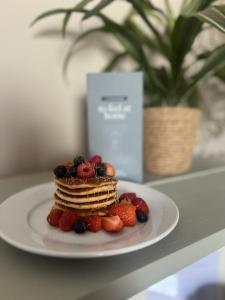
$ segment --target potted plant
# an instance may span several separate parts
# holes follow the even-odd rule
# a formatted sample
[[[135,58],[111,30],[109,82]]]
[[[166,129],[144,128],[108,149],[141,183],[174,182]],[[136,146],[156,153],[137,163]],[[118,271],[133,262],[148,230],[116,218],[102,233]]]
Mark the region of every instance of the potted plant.
[[[184,0],[178,15],[175,15],[169,0],[165,0],[165,10],[161,9],[148,0],[124,0],[130,7],[127,15],[122,22],[118,22],[105,14],[102,10],[117,0],[101,0],[96,3],[92,0],[80,0],[73,8],[61,8],[48,11],[40,15],[33,21],[32,25],[45,18],[54,15],[63,15],[62,28],[63,36],[65,36],[68,23],[73,14],[82,14],[82,20],[86,21],[92,17],[100,19],[102,25],[92,28],[81,33],[76,40],[76,43],[96,33],[113,36],[120,44],[120,50],[116,51],[103,71],[109,71],[116,70],[117,66],[125,59],[130,59],[134,64],[133,70],[142,70],[144,75],[145,99],[144,124],[144,138],[145,168],[157,174],[177,174],[187,171],[192,161],[192,154],[201,115],[199,107],[202,82],[210,76],[218,76],[223,79],[225,78],[225,47],[224,43],[208,51],[197,53],[193,50],[194,42],[201,32],[209,27],[213,27],[225,33],[225,5],[220,5],[214,0]],[[95,4],[92,8],[88,8],[91,1]],[[67,56],[70,57],[71,51]]]

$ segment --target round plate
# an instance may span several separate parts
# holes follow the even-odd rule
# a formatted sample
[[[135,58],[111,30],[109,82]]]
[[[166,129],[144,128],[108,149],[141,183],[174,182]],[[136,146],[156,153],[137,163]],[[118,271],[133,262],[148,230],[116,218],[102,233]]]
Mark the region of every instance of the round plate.
[[[119,195],[125,192],[134,192],[140,197],[144,198],[148,204],[151,211],[149,220],[145,223],[139,223],[133,227],[126,227],[119,233],[109,233],[102,231],[95,233],[87,232],[83,235],[79,235],[72,232],[64,232],[47,224],[46,218],[50,210],[53,203],[53,196],[55,189],[54,183],[47,183],[24,190],[12,196],[3,202],[0,207],[0,234],[1,238],[10,244],[22,250],[37,254],[56,257],[77,258],[84,258],[110,256],[122,254],[137,250],[153,244],[167,236],[175,227],[178,221],[179,215],[178,209],[174,202],[167,196],[153,189],[143,185],[124,181],[119,181],[118,186]]]

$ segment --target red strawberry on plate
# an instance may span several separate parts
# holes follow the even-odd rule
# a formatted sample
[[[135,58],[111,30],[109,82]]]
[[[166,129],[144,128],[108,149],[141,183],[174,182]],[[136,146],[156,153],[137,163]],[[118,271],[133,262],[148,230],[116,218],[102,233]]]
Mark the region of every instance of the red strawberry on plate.
[[[96,232],[100,231],[102,227],[101,222],[102,222],[102,218],[98,215],[91,215],[86,217],[85,216],[85,220],[87,224],[87,229],[92,232]]]
[[[119,232],[123,229],[124,225],[122,221],[119,216],[114,216],[110,217],[102,217],[102,227],[105,231],[110,232]]]
[[[114,177],[116,173],[116,172],[113,166],[111,165],[113,164],[107,163],[103,164],[105,165],[106,171],[106,176]]]
[[[132,204],[136,207],[136,211],[141,211],[145,213],[146,214],[150,213],[149,212],[149,208],[146,202],[141,198],[136,197],[136,199],[135,197],[132,201]]]
[[[49,224],[53,226],[58,227],[58,223],[61,216],[63,212],[62,210],[58,209],[52,209],[47,217],[47,220]]]
[[[137,222],[136,217],[136,209],[132,204],[126,203],[128,204],[120,204],[115,206],[111,208],[107,214],[107,216],[119,216],[122,221],[124,224],[124,226],[134,226],[136,223]]]
[[[63,231],[68,231],[72,230],[73,226],[75,222],[79,217],[77,213],[70,211],[64,211],[59,220],[59,228]]]
[[[87,161],[90,163],[95,165],[95,166],[101,163],[102,161],[102,157],[98,155],[96,155],[92,157]]]
[[[93,164],[89,162],[87,163],[81,163],[77,168],[77,176],[81,178],[85,178],[94,177],[95,175],[95,169]]]

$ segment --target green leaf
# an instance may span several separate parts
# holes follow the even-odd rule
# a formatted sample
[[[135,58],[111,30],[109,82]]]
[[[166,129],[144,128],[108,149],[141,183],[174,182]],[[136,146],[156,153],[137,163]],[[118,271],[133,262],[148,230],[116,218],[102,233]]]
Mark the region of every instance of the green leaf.
[[[70,19],[72,12],[70,11],[66,13],[63,20],[62,32],[62,36],[65,37],[66,32],[66,28]]]
[[[77,9],[82,9],[89,3],[93,1],[94,0],[84,0],[82,1],[75,6],[74,8]]]
[[[34,19],[30,25],[31,26],[32,26],[38,22],[39,21],[47,17],[59,14],[63,14],[67,13],[68,10],[63,8],[59,8],[59,9],[50,10],[41,14]]]
[[[215,72],[215,76],[217,77],[221,80],[225,82],[225,66],[223,66],[223,67],[219,69]]]
[[[194,15],[202,21],[208,23],[213,26],[225,33],[225,5],[220,5],[222,6],[213,6],[206,9]]]
[[[116,54],[109,62],[104,68],[102,71],[103,72],[108,72],[113,70],[116,65],[120,62],[120,60],[127,56],[127,52],[121,52],[123,53]]]
[[[174,13],[171,5],[170,0],[164,0],[166,8],[167,14],[167,18],[169,30],[172,31],[173,27],[174,27],[175,19]]]
[[[206,60],[203,66],[199,72],[192,78],[192,81],[188,88],[189,89],[185,92],[187,93],[201,81],[205,78],[210,75],[214,75],[220,69],[225,67],[225,45],[223,45],[213,50],[215,51],[212,51],[208,58]]]
[[[83,20],[85,20],[93,16],[98,14],[101,10],[113,2],[115,0],[102,0],[99,4],[94,7],[94,8],[87,12],[83,18]]]
[[[181,15],[188,16],[190,16],[197,12],[206,8],[211,4],[217,0],[186,0],[182,2],[184,3],[183,4],[181,8]]]

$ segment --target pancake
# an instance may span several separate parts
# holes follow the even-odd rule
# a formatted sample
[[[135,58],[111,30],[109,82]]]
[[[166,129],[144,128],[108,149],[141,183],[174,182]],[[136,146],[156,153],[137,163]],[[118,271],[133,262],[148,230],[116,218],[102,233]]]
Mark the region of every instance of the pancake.
[[[77,213],[81,216],[85,216],[93,214],[103,216],[105,216],[110,208],[113,206],[111,205],[110,204],[107,208],[103,208],[95,210],[96,209],[88,210],[89,209],[83,210],[78,210],[73,208],[69,208],[70,211],[73,211]],[[62,204],[61,204],[57,203],[59,204],[54,204],[53,209],[59,209],[63,211],[68,211],[68,207],[67,207]]]
[[[68,208],[74,208],[78,210],[91,210],[95,209],[96,210],[101,208],[106,207],[114,203],[115,203],[115,198],[114,196],[105,200],[94,202],[87,202],[83,204],[77,204],[70,201],[65,200],[60,198],[55,194],[55,204],[60,205],[62,205]]]
[[[110,184],[117,184],[117,179],[114,178],[109,176],[95,176],[97,177],[85,178],[71,177],[57,178],[56,176],[55,181],[56,185],[60,185],[66,187],[70,189],[89,188],[97,187]]]
[[[105,193],[104,192],[97,194],[93,194],[78,196],[72,196],[65,193],[57,189],[55,193],[58,197],[59,198],[66,201],[70,201],[70,202],[79,204],[80,203],[85,203],[96,202],[104,200],[106,200],[113,197],[114,199],[116,196],[116,192],[115,190]]]
[[[71,195],[75,195],[79,196],[84,195],[95,194],[103,192],[107,192],[112,191],[116,189],[116,183],[112,183],[114,184],[100,185],[102,186],[84,188],[76,188],[72,189],[61,185],[59,184],[57,184],[59,190],[67,194]]]

